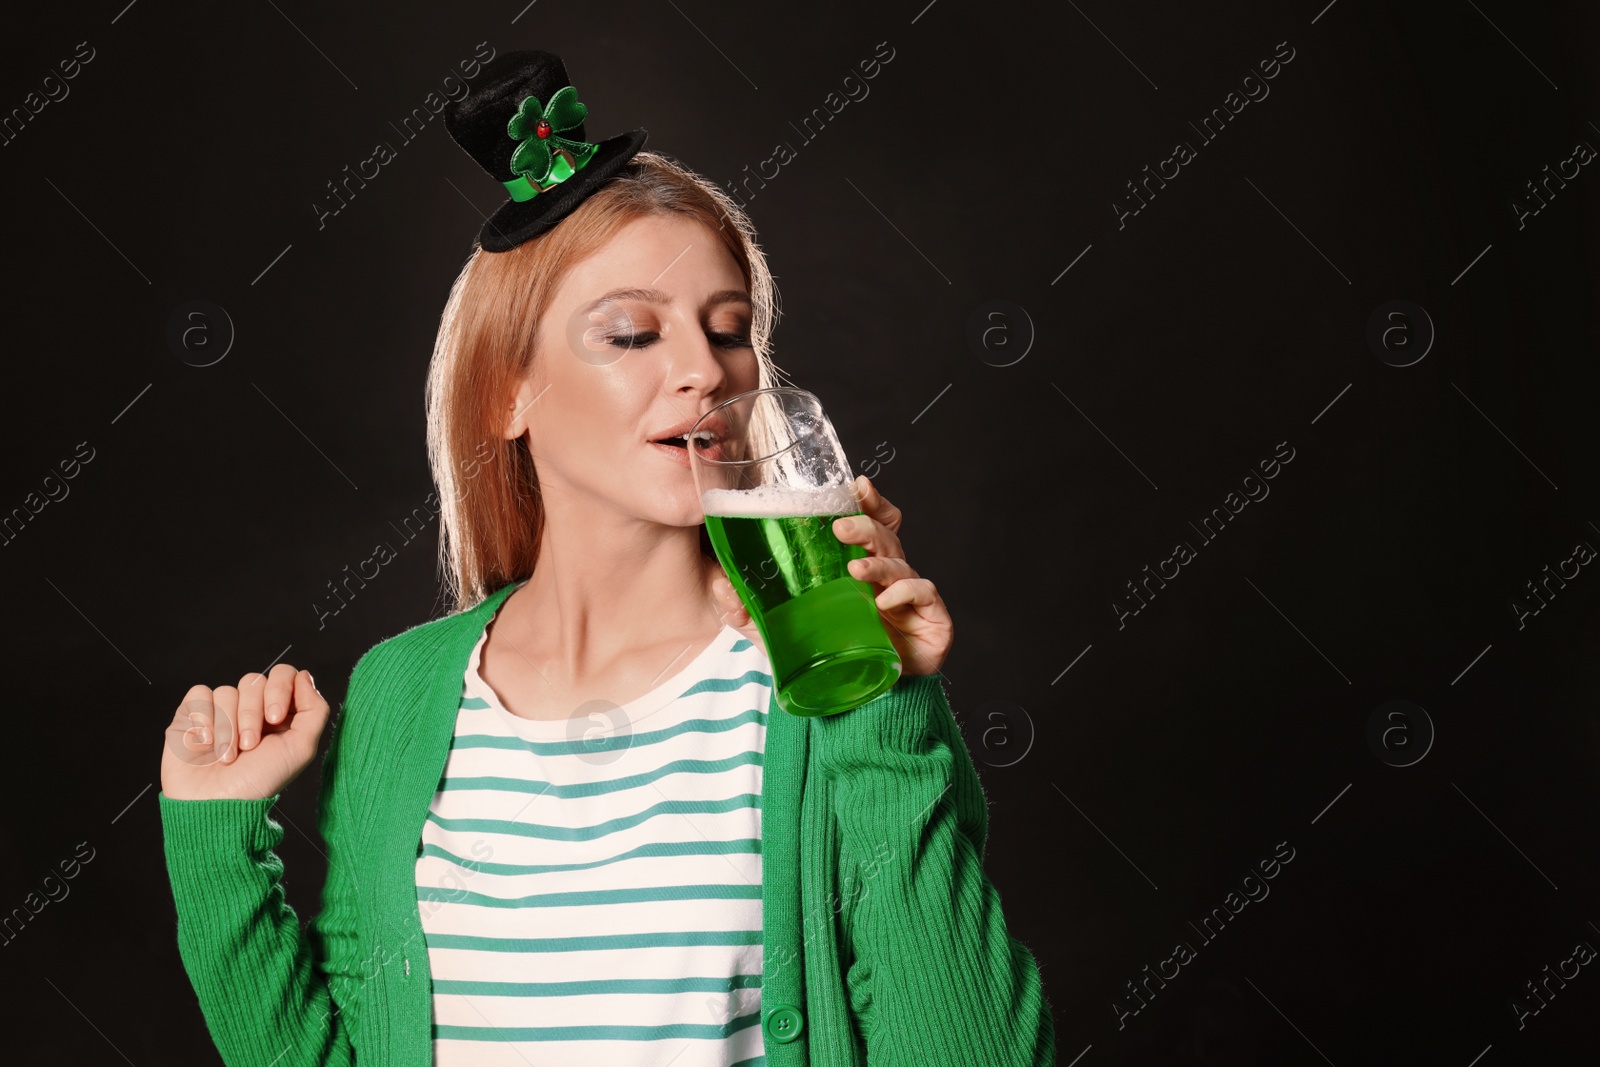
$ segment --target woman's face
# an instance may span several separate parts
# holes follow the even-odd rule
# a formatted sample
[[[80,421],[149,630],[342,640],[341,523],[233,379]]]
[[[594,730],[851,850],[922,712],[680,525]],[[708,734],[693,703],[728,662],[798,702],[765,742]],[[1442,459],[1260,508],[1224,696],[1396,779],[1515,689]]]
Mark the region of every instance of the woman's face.
[[[664,437],[687,432],[687,425],[724,399],[759,386],[759,362],[750,341],[751,305],[740,267],[718,237],[704,225],[686,218],[649,216],[629,223],[599,250],[566,274],[541,322],[531,376],[520,384],[511,408],[510,438],[526,432],[542,490],[551,504],[564,492],[608,505],[620,513],[674,526],[696,525],[704,520],[686,453],[652,443]]]

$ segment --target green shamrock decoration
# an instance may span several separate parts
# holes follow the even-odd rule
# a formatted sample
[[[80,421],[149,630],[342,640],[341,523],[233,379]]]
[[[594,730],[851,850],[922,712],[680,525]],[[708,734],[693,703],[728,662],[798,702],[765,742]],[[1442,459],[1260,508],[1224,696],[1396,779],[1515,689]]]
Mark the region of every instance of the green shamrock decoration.
[[[554,155],[553,147],[565,148],[572,153],[574,167],[582,167],[599,146],[559,136],[561,132],[569,131],[581,125],[587,114],[587,107],[579,101],[575,88],[569,85],[556,92],[545,107],[534,94],[524,98],[506,126],[508,135],[521,142],[512,155],[510,166],[513,172],[523,176],[533,183],[543,183],[550,174]]]

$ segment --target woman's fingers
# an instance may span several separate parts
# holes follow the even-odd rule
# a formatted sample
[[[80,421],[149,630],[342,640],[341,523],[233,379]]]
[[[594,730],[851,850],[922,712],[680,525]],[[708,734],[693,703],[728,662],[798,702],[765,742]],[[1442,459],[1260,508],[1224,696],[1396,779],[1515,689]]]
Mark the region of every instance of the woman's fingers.
[[[860,475],[855,483],[856,491],[861,501],[863,512],[879,521],[891,531],[898,534],[903,518],[901,510],[881,496],[866,475]]]
[[[877,596],[876,603],[879,609],[886,612],[905,605],[930,606],[940,602],[940,597],[933,582],[927,578],[913,577],[896,581]]]
[[[198,684],[191,687],[175,712],[173,723],[169,728],[169,738],[172,743],[181,744],[186,759],[191,755],[197,760],[212,752],[214,741],[212,691],[208,686]]]
[[[747,613],[737,592],[717,558],[706,557],[705,564],[717,612],[725,620],[736,626],[743,620]]]
[[[239,702],[239,690],[233,686],[219,686],[212,690],[211,701],[211,724],[212,742],[224,763],[231,763],[238,756],[237,735],[237,710]]]
[[[317,689],[310,673],[282,663],[273,667],[267,676],[258,673],[243,675],[240,687],[192,685],[167,728],[161,775],[163,793],[174,799],[269,798],[287,786],[315,756],[321,734],[330,717],[330,704]],[[267,708],[280,707],[273,715],[279,722],[266,722]],[[253,734],[247,746],[239,744],[245,734]]]
[[[237,722],[238,749],[242,752],[252,749],[260,740],[263,721],[266,676],[258,672],[251,672],[241,677],[238,689],[239,696]]]
[[[750,641],[765,652],[766,646],[757,626],[725,571],[716,558],[707,558],[707,565],[713,602],[711,606],[723,623],[739,631]]]
[[[841,517],[833,522],[833,533],[842,543],[863,545],[873,556],[904,557],[904,551],[897,533],[902,517],[900,510],[877,493],[864,474],[857,481],[857,492],[862,504],[863,514]]]
[[[210,728],[208,724],[195,724],[183,729],[181,740],[187,753],[197,758],[202,757],[213,750]]]
[[[264,732],[283,724],[287,718],[295,693],[297,676],[301,673],[287,663],[278,663],[269,669],[263,695],[263,710]]]
[[[905,578],[914,578],[918,576],[913,568],[902,558],[883,556],[869,556],[858,559],[851,560],[848,566],[849,573],[855,578],[885,586]]]
[[[712,587],[717,603],[719,613],[725,620],[738,618],[743,614],[745,609],[730,581],[724,575],[713,578]]]
[[[317,744],[330,712],[329,702],[320,694],[309,671],[305,670],[294,671],[290,668],[293,672],[290,677],[293,688],[292,713],[284,730],[286,742],[291,740],[302,765],[315,754]]]
[[[903,558],[904,554],[900,541],[894,531],[869,515],[845,516],[834,520],[833,533],[841,542],[863,546],[871,555]]]

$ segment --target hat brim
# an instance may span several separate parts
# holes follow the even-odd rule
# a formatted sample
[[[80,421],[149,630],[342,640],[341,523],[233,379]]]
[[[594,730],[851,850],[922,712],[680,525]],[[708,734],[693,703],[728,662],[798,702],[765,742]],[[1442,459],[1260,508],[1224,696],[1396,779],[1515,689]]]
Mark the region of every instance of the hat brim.
[[[568,215],[598,186],[614,176],[642,147],[646,140],[646,130],[638,129],[600,142],[589,163],[564,182],[525,201],[506,200],[485,223],[480,232],[479,243],[486,251],[497,252],[507,251],[544,232]]]

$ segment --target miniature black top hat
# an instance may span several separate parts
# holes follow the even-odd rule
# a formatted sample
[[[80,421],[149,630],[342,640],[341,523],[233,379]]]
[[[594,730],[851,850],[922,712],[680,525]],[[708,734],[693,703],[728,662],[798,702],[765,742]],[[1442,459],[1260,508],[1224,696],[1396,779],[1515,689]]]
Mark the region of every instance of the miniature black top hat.
[[[564,65],[558,56],[544,51],[514,51],[501,54],[483,67],[477,87],[447,107],[444,118],[449,134],[479,165],[504,184],[511,197],[484,223],[478,241],[486,251],[505,252],[554,226],[633,157],[646,141],[646,130],[638,129],[595,143],[587,142],[583,123],[588,110],[568,80]]]

